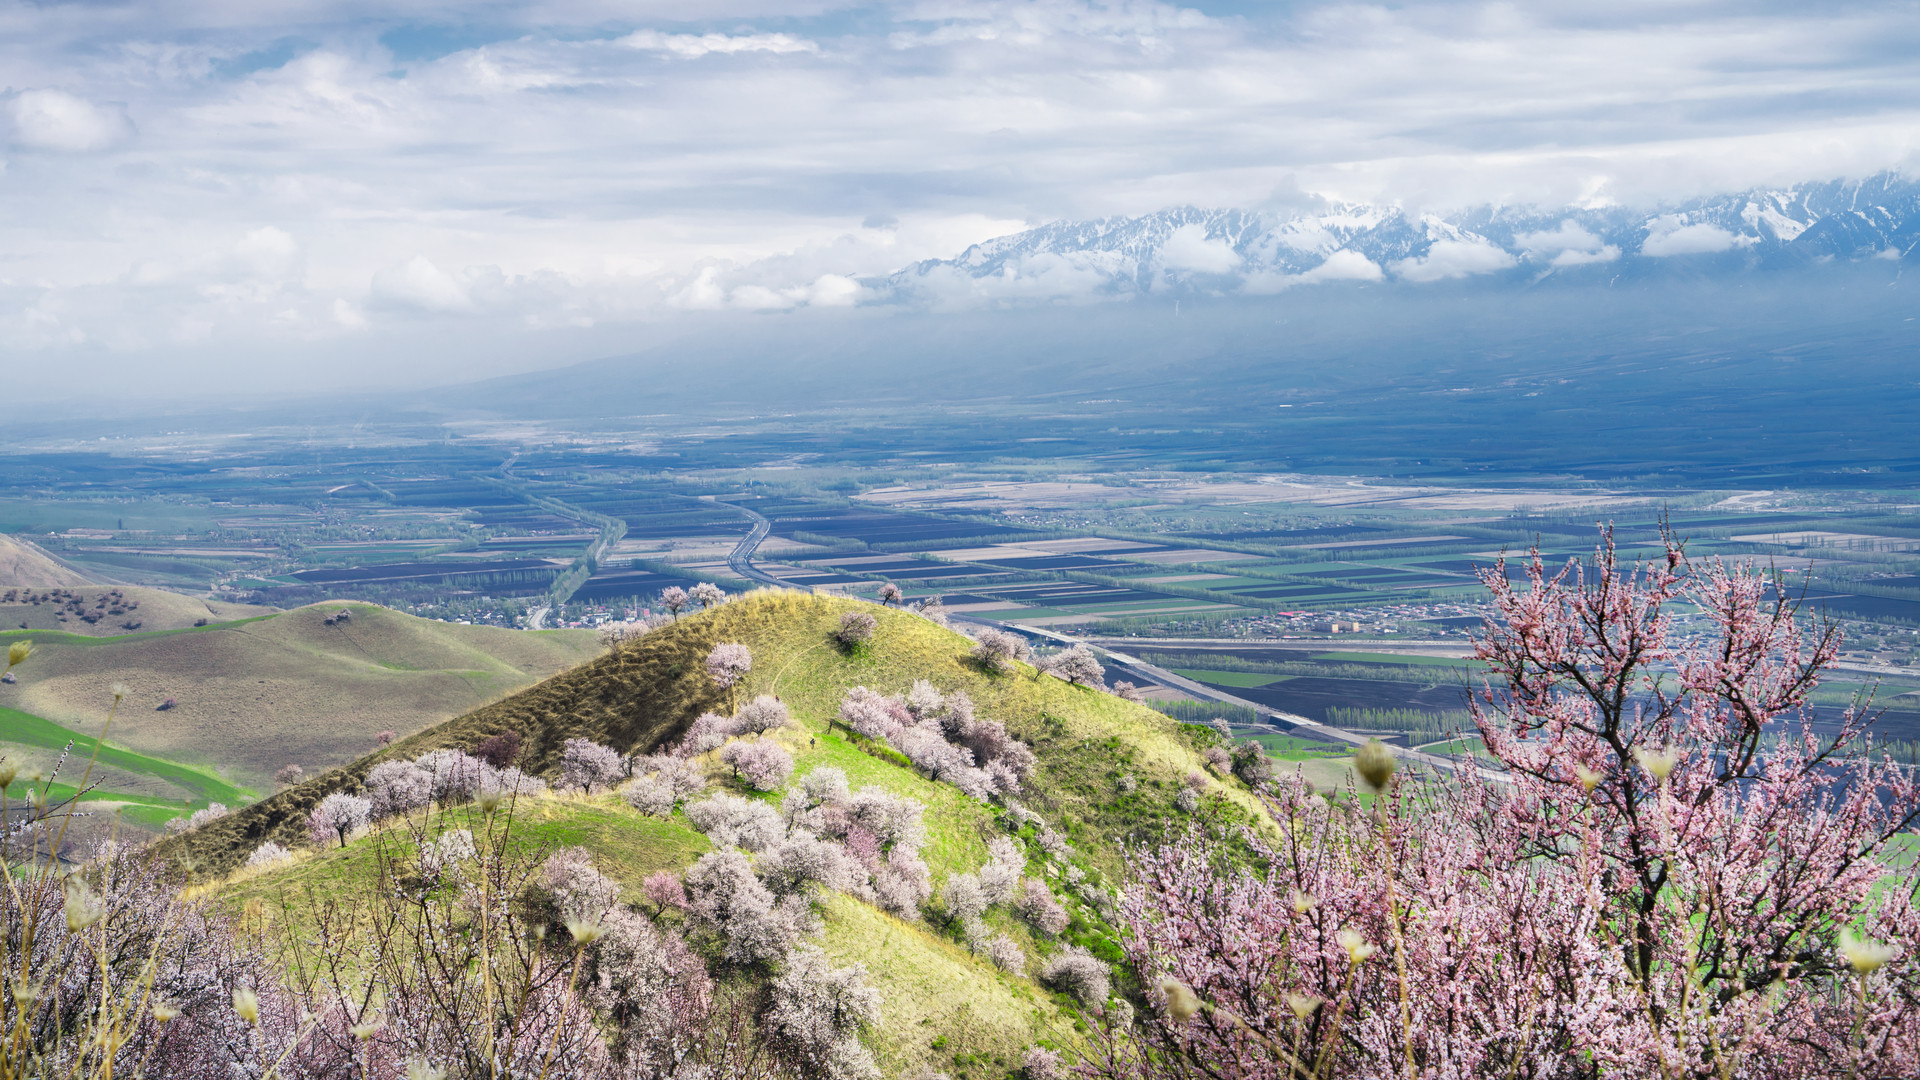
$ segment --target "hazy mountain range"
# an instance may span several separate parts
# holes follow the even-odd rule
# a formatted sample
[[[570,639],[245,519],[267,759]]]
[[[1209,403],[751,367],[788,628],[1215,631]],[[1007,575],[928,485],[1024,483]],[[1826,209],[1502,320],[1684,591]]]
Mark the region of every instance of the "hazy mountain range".
[[[1333,280],[1426,282],[1483,276],[1531,282],[1552,276],[1606,282],[1665,274],[1682,265],[1690,271],[1801,267],[1833,260],[1902,260],[1920,247],[1920,182],[1888,172],[1865,180],[1837,180],[1781,189],[1758,189],[1661,207],[1595,206],[1544,211],[1535,207],[1482,206],[1449,214],[1413,213],[1396,206],[1322,203],[1300,211],[1172,208],[1141,216],[1058,222],[974,245],[953,259],[923,260],[873,284],[882,295],[906,301],[952,299],[957,289],[977,299],[1043,299],[1079,293],[1108,296],[1193,293],[1256,295]]]

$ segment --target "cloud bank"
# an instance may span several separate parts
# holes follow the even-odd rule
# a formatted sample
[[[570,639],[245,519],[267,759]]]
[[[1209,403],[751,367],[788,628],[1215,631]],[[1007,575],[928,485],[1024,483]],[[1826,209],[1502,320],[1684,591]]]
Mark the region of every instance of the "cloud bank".
[[[158,369],[172,386],[233,385],[322,370],[346,382],[433,378],[563,362],[645,337],[653,321],[693,311],[743,318],[865,302],[863,280],[1043,221],[1137,214],[1172,205],[1283,207],[1301,199],[1399,204],[1414,212],[1483,203],[1578,207],[1649,204],[1805,177],[1809,160],[1836,177],[1912,165],[1920,148],[1920,83],[1911,74],[1920,26],[1898,2],[1816,10],[1725,2],[1617,7],[1444,3],[1217,8],[1206,3],[963,0],[888,4],[728,2],[701,6],[562,0],[541,4],[226,2],[190,5],[0,1],[1,150],[0,347],[12,358],[62,356],[91,378]],[[1574,231],[1546,229],[1508,252],[1462,236],[1386,264],[1348,253],[1304,273],[1247,277],[1248,292],[1339,280],[1462,281],[1522,264],[1544,271],[1617,260],[1620,249]],[[1079,301],[1092,281],[1084,264],[1038,258],[985,280],[954,281],[943,304]],[[1648,224],[1642,253],[1666,258],[1733,251],[1740,239],[1717,224],[1661,219]],[[1246,270],[1219,237],[1185,233],[1159,251],[1166,270],[1227,275]],[[462,335],[489,350],[421,348]]]

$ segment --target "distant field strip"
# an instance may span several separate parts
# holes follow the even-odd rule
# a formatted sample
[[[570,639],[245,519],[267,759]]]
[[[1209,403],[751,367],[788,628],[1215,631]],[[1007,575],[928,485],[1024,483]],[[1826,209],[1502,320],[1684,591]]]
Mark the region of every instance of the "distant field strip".
[[[109,746],[101,746],[98,759],[100,763],[130,772],[157,777],[189,793],[195,801],[215,801],[235,805],[249,798],[249,793],[207,773],[173,762]],[[72,741],[74,755],[83,760],[93,754],[96,740],[34,715],[0,706],[0,741],[58,751]],[[114,796],[141,801],[141,796]]]
[[[1175,668],[1170,670],[1183,677],[1215,685],[1242,688],[1256,688],[1287,680],[1293,676],[1205,669],[1187,669]]]
[[[1476,661],[1466,658],[1427,656],[1409,654],[1354,652],[1327,652],[1313,655],[1312,660],[1320,661],[1374,663],[1394,665],[1455,667],[1464,668],[1476,666]]]

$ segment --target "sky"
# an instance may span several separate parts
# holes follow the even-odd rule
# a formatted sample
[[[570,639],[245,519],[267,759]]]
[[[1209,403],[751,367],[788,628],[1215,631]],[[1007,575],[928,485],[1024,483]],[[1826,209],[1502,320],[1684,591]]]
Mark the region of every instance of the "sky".
[[[1920,142],[1920,6],[1911,3],[1617,2],[1335,4],[975,2],[549,0],[518,4],[256,0],[0,2],[0,353],[13,399],[419,386],[555,365],[644,347],[692,319],[769,319],[800,309],[859,308],[865,279],[1047,221],[1142,213],[1177,205],[1284,211],[1316,198],[1440,209],[1478,204],[1653,205],[1724,190],[1915,169]]]

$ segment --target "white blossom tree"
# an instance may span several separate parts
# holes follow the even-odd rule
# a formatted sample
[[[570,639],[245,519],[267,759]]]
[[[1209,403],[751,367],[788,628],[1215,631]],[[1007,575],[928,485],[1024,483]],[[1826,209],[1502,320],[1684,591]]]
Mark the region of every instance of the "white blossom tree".
[[[366,798],[336,791],[325,797],[309,814],[309,834],[316,846],[324,847],[327,840],[337,836],[340,847],[344,847],[350,834],[369,823],[372,803]]]

